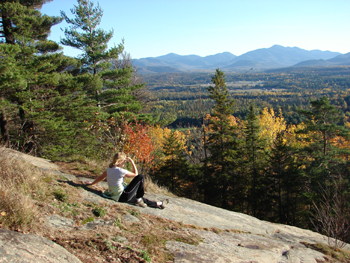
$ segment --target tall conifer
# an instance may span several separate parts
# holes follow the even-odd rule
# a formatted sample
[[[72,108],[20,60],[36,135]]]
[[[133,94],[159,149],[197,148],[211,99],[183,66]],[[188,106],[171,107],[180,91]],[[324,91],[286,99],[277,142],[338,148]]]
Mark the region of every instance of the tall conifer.
[[[267,194],[267,199],[264,207],[265,211],[265,215],[264,218],[271,221],[285,224],[305,226],[305,218],[302,217],[305,206],[304,194],[305,192],[305,179],[297,161],[296,154],[296,150],[288,144],[285,136],[286,130],[277,134],[277,136],[273,143],[270,156],[269,157],[265,174],[267,184],[265,185]]]
[[[165,156],[165,160],[158,171],[156,172],[155,177],[161,184],[169,188],[174,193],[182,195],[183,193],[183,186],[189,183],[188,179],[189,167],[188,161],[186,159],[186,155],[183,143],[181,143],[181,137],[175,131],[171,131],[168,136],[165,137],[165,141],[163,146],[163,150],[162,154]]]
[[[301,113],[306,117],[305,124],[305,128],[299,132],[305,135],[306,145],[302,151],[304,164],[306,168],[305,173],[308,179],[307,187],[308,187],[306,195],[310,198],[308,200],[317,204],[320,200],[323,190],[335,184],[343,184],[344,181],[349,185],[350,180],[349,149],[341,148],[337,147],[335,141],[337,137],[342,137],[349,138],[349,128],[342,125],[344,119],[343,115],[339,109],[332,105],[326,96],[311,102],[311,109]]]
[[[125,60],[124,47],[123,43],[113,47],[109,48],[108,45],[113,35],[113,31],[107,32],[99,27],[103,14],[101,7],[88,0],[78,0],[71,12],[75,16],[71,19],[64,11],[62,14],[69,27],[64,30],[65,37],[62,41],[62,44],[81,50],[81,54],[79,57],[81,64],[80,70],[82,74],[80,80],[83,82],[84,88],[96,102],[96,104],[106,112],[110,114],[118,116],[122,115],[127,118],[134,118],[136,114],[140,111],[141,107],[133,92],[143,86],[133,82],[134,69],[129,61]]]
[[[264,176],[264,169],[267,160],[265,151],[266,145],[266,141],[260,137],[260,131],[261,129],[259,120],[254,106],[251,104],[249,111],[245,127],[245,139],[244,154],[245,158],[244,162],[245,166],[244,173],[246,179],[248,183],[249,193],[249,201],[251,209],[251,213],[255,216],[259,216],[260,211],[264,211],[262,205],[266,202],[267,194],[265,187],[266,187],[266,182]]]
[[[206,146],[209,152],[207,160],[205,160],[204,183],[205,196],[206,202],[223,207],[227,207],[231,206],[230,200],[234,199],[231,192],[236,193],[232,189],[237,187],[236,183],[237,179],[237,173],[238,153],[237,155],[238,143],[237,130],[232,124],[232,115],[234,111],[234,101],[230,98],[228,89],[226,85],[224,73],[218,69],[212,79],[213,86],[208,88],[210,98],[214,100],[214,106],[212,110],[212,116],[209,121],[209,129],[207,142]]]
[[[91,109],[91,115],[74,115],[73,112],[81,112],[82,107],[91,107],[80,89],[81,85],[74,79],[70,71],[76,69],[76,60],[65,56],[59,52],[60,48],[57,43],[47,40],[51,27],[60,22],[62,18],[42,15],[38,9],[47,1],[33,1],[2,1],[1,8],[2,21],[8,19],[9,23],[3,23],[3,38],[3,42],[0,46],[1,62],[0,71],[1,119],[0,117],[2,140],[12,142],[12,146],[24,151],[55,158],[66,155],[70,152],[77,151],[79,144],[76,136],[84,130],[84,121],[92,118],[93,114],[96,110]],[[11,127],[4,124],[11,123]]]
[[[38,101],[36,96],[45,81],[41,74],[43,64],[40,62],[41,56],[48,56],[48,52],[57,51],[58,47],[56,43],[46,40],[51,27],[62,20],[57,17],[51,17],[41,14],[36,8],[40,7],[45,1],[1,1],[2,35],[2,44],[0,45],[1,59],[4,65],[1,77],[3,81],[0,85],[1,96],[3,104],[1,118],[2,133],[8,132],[9,128],[3,123],[8,124],[7,118],[9,110],[6,106],[12,105],[11,110],[17,107],[17,116],[19,128],[14,134],[16,138],[17,146],[25,150],[31,151],[34,147],[33,136],[35,123],[30,116],[30,111],[32,111]],[[10,135],[4,137],[9,139]],[[9,69],[13,70],[10,73]]]

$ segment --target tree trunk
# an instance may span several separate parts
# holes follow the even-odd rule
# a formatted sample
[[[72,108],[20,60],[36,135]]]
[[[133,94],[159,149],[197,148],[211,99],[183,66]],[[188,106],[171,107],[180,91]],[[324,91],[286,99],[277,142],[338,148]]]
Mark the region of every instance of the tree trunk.
[[[5,42],[8,44],[15,44],[15,39],[10,29],[11,29],[12,25],[10,18],[9,19],[6,13],[3,13],[2,16],[3,37],[5,38]]]
[[[2,110],[0,114],[0,129],[1,137],[0,141],[5,147],[9,147],[10,145],[10,138],[8,129],[7,124],[8,123],[7,120],[6,115],[4,110]]]

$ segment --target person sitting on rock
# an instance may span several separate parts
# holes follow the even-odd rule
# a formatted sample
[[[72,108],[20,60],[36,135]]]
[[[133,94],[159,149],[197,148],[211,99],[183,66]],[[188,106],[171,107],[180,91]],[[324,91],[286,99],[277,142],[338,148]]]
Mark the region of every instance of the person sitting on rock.
[[[118,152],[120,153],[115,154],[109,166],[103,174],[98,177],[92,182],[86,183],[86,185],[93,185],[98,183],[107,178],[108,188],[108,194],[110,198],[116,201],[122,202],[133,203],[137,206],[144,207],[151,207],[163,209],[165,208],[164,201],[152,201],[144,198],[144,175],[138,174],[138,170],[136,166],[134,161],[123,152]],[[125,187],[124,184],[124,177],[133,177],[132,181]],[[123,168],[126,162],[130,162],[132,167],[132,172],[127,170]]]

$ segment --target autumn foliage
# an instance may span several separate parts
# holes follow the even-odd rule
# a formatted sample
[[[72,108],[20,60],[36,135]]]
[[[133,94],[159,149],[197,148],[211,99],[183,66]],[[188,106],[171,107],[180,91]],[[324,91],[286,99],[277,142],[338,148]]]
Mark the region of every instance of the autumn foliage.
[[[154,159],[154,153],[155,148],[152,142],[152,139],[149,133],[149,126],[139,123],[134,124],[132,123],[127,123],[123,125],[123,131],[125,138],[123,145],[123,151],[127,154],[134,157],[138,162],[145,164],[148,166],[151,164]]]

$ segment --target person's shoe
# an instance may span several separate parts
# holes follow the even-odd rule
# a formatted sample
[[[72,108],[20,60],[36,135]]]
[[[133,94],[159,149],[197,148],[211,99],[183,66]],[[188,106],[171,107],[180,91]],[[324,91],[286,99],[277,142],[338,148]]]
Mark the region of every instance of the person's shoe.
[[[145,203],[144,202],[141,198],[140,200],[136,201],[135,205],[141,207],[145,208],[146,206],[147,208],[147,204]]]
[[[160,205],[156,206],[160,209],[164,209],[165,208],[165,204],[168,204],[169,203],[169,199],[164,199],[166,200],[162,200]]]

